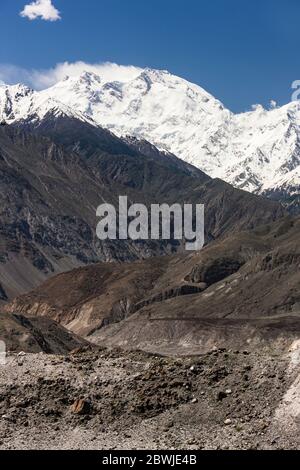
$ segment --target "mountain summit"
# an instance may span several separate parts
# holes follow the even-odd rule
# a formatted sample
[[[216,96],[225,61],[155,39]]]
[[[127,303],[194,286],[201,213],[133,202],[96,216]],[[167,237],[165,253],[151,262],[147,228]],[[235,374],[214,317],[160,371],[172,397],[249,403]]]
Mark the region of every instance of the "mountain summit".
[[[117,81],[111,81],[92,72],[84,72],[78,76],[66,78],[48,89],[36,92],[22,85],[0,86],[0,119],[5,119],[8,123],[24,120],[38,121],[50,110],[103,126],[119,136],[132,136],[139,139],[145,139],[161,149],[169,151],[204,171],[212,177],[219,177],[239,188],[259,194],[264,194],[282,200],[293,207],[299,205],[300,165],[300,104],[296,101],[282,107],[267,110],[260,106],[255,106],[252,111],[240,114],[233,114],[219,101],[200,87],[165,71],[146,68],[129,80],[125,71],[120,70]]]

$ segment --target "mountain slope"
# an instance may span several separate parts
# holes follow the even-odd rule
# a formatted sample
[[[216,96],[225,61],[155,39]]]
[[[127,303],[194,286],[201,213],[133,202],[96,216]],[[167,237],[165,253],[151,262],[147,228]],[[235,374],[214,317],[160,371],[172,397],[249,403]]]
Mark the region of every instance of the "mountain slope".
[[[276,329],[288,317],[299,317],[300,312],[299,269],[300,255],[299,248],[300,220],[287,218],[252,231],[235,234],[210,244],[200,252],[153,258],[123,265],[100,263],[54,277],[33,291],[16,299],[6,306],[6,310],[28,316],[43,315],[57,321],[78,334],[85,335],[92,341],[113,345],[150,348],[192,349],[218,338],[223,341],[222,335],[240,330],[245,342],[252,328],[269,326]]]
[[[169,151],[202,170],[212,177],[218,177],[242,189],[272,197],[280,196],[287,205],[292,204],[292,210],[298,210],[300,177],[299,169],[300,157],[300,106],[297,101],[282,107],[266,110],[257,105],[252,112],[235,115],[228,110],[216,99],[200,87],[164,71],[144,69],[134,78],[129,80],[120,73],[119,81],[109,82],[95,74],[86,72],[78,77],[69,77],[46,90],[35,92],[20,85],[13,87],[0,87],[0,116],[10,123],[25,119],[35,123],[44,117],[48,110],[54,109],[57,114],[66,113],[101,125],[120,136],[130,135],[139,139],[145,139],[161,149]]]
[[[172,155],[164,155],[146,143],[137,143],[131,139],[126,141],[119,139],[108,131],[76,118],[47,113],[43,119],[34,124],[30,121],[0,127],[0,198],[1,202],[0,233],[0,278],[2,299],[27,291],[55,273],[68,270],[81,265],[102,261],[131,261],[155,255],[168,254],[183,248],[177,241],[112,241],[100,242],[96,237],[96,208],[104,201],[118,206],[118,195],[127,195],[130,202],[141,202],[145,204],[183,202],[204,203],[206,207],[206,242],[242,229],[251,228],[283,216],[283,210],[279,204],[235,189],[218,179],[213,180],[199,170],[190,167]]]
[[[42,352],[50,354],[66,354],[75,349],[84,346],[89,344],[83,339],[78,337],[67,330],[50,319],[46,318],[34,318],[30,319],[26,318],[21,315],[13,315],[0,312],[0,339],[5,342],[7,352],[9,351],[37,353]],[[21,366],[23,357],[19,357],[20,364]]]

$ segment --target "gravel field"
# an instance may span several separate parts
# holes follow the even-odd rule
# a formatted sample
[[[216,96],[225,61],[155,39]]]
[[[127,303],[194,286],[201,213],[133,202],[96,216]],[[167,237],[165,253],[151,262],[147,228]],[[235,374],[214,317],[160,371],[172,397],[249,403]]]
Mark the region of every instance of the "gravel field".
[[[93,349],[83,348],[66,356],[40,354],[8,354],[7,362],[0,370],[0,449],[282,449],[300,449],[299,417],[300,407],[299,343],[295,342],[287,353],[237,351],[222,349],[201,356],[185,357],[166,357],[138,352],[126,352],[119,350]]]

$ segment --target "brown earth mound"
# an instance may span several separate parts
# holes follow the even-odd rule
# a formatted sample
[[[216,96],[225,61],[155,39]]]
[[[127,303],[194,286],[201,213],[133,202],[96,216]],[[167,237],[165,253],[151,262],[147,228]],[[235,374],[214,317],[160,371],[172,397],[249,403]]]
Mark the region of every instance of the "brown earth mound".
[[[4,341],[7,351],[28,352],[36,353],[43,352],[53,354],[65,354],[79,347],[89,345],[86,341],[78,337],[52,320],[47,318],[26,318],[21,315],[13,315],[5,313],[0,313],[0,340]]]
[[[256,336],[255,331],[261,324],[267,331],[274,326],[273,320],[300,316],[300,253],[299,248],[300,220],[287,219],[251,232],[244,232],[212,243],[200,252],[189,254],[150,259],[129,264],[98,264],[66,273],[53,278],[36,290],[18,298],[6,307],[6,311],[20,313],[26,316],[46,316],[57,321],[78,334],[88,336],[91,341],[130,347],[162,348],[165,352],[165,347],[193,350],[197,348],[206,351],[204,334],[212,339],[229,333],[245,342]]]

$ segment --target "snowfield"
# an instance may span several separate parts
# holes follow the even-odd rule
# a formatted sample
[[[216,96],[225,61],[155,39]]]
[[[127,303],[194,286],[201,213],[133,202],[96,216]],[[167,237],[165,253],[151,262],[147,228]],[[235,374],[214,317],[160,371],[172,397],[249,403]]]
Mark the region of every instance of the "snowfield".
[[[147,140],[161,149],[172,152],[183,160],[199,168],[211,176],[220,178],[239,188],[259,194],[274,191],[281,191],[292,196],[300,190],[300,103],[295,101],[282,107],[274,107],[268,111],[258,104],[252,111],[240,114],[234,114],[219,101],[200,87],[165,71],[148,69],[138,70],[134,76],[121,69],[117,81],[109,81],[109,74],[104,78],[92,72],[85,72],[75,77],[67,77],[62,81],[47,89],[37,92],[23,85],[0,86],[0,117],[9,123],[28,120],[38,123],[50,111],[58,114],[63,113],[103,126],[119,136],[132,136]]]

